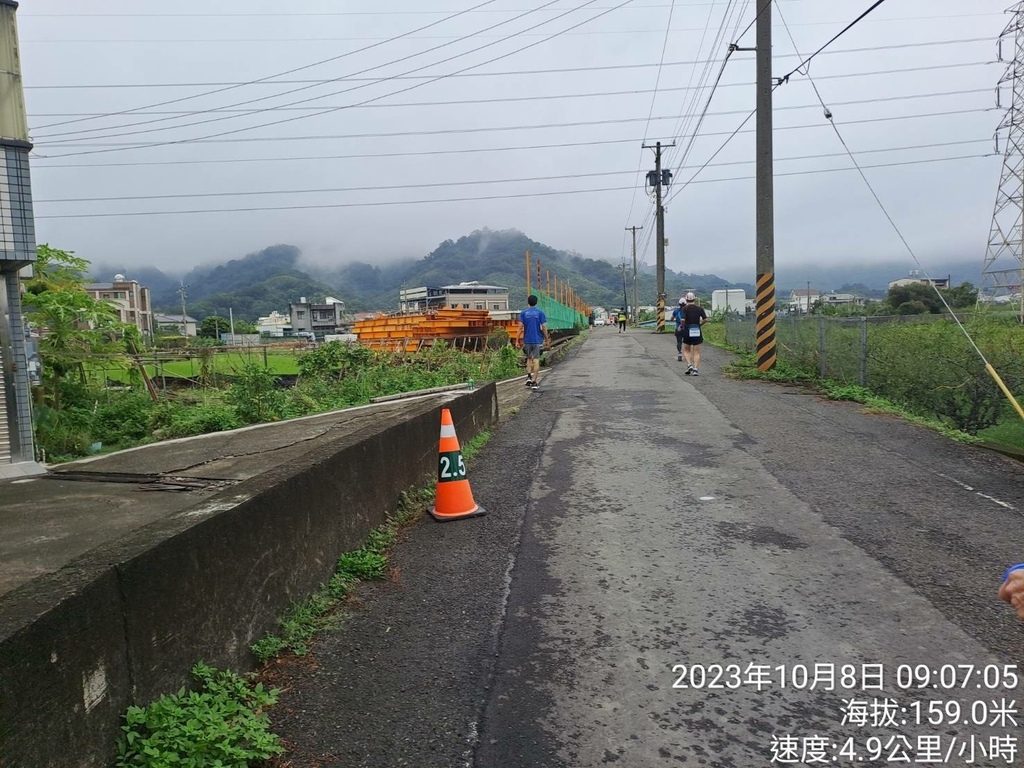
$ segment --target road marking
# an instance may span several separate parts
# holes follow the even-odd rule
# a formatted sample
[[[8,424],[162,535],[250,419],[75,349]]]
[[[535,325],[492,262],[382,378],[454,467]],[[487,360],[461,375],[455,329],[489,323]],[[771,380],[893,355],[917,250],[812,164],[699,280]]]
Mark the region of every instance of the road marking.
[[[975,493],[978,496],[994,503],[1006,509],[1017,511],[1016,508],[1011,504],[977,490],[972,486],[940,472],[933,472],[937,475],[959,486],[965,490]]]

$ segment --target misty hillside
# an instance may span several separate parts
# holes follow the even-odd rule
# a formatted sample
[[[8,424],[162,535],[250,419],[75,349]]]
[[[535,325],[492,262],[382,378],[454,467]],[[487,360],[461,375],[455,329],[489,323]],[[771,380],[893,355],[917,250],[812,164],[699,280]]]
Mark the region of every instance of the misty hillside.
[[[402,287],[451,284],[471,280],[509,287],[512,307],[526,306],[525,252],[529,249],[531,256],[531,284],[536,283],[536,264],[540,261],[545,289],[549,272],[561,282],[567,282],[587,303],[612,307],[622,305],[622,273],[618,266],[603,260],[587,258],[579,254],[558,250],[539,242],[516,230],[494,231],[483,229],[454,240],[446,240],[422,260],[397,268],[393,266],[382,268],[363,263],[351,264],[333,272],[317,273],[338,286],[347,302],[350,295],[369,308],[396,307],[398,292]],[[683,275],[667,271],[666,289],[670,297],[679,296],[687,287],[706,292],[727,285],[727,281],[712,275]],[[641,303],[655,300],[656,280],[652,271],[639,275],[638,296]],[[627,294],[632,295],[632,278],[627,276]]]
[[[451,284],[471,280],[508,287],[513,308],[526,305],[525,251],[532,252],[531,283],[536,281],[536,264],[539,259],[546,288],[547,272],[570,284],[583,299],[591,304],[614,308],[623,304],[623,275],[618,265],[547,246],[516,230],[492,231],[483,229],[453,240],[446,240],[422,259],[393,262],[382,266],[356,262],[335,267],[306,265],[298,248],[280,244],[221,264],[197,267],[179,278],[150,267],[129,269],[95,266],[91,275],[98,281],[109,281],[118,272],[151,287],[154,308],[173,313],[180,312],[179,284],[185,282],[187,312],[200,319],[211,314],[227,315],[230,308],[238,318],[252,321],[275,310],[283,312],[302,296],[319,300],[330,294],[344,300],[349,311],[386,310],[397,307],[399,290],[404,287]],[[853,292],[873,298],[883,297],[889,281],[906,275],[907,269],[900,263],[847,264],[837,268],[780,266],[778,273],[778,296],[785,298],[793,288],[804,288],[809,279],[812,288],[825,291]],[[747,283],[731,283],[715,275],[682,274],[666,270],[666,294],[670,305],[689,288],[705,294],[722,287],[740,287],[751,297],[754,289]],[[644,265],[638,277],[638,299],[642,305],[655,302],[656,280],[653,265]],[[954,284],[968,280],[977,266],[970,263],[936,265],[935,274],[952,276]],[[632,279],[627,273],[626,294],[632,300]]]

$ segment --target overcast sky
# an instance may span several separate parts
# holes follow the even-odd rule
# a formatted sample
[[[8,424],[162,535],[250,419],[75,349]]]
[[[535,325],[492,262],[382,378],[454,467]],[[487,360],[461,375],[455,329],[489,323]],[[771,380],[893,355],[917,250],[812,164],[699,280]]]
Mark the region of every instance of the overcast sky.
[[[327,0],[182,0],[29,0],[18,9],[23,69],[34,154],[32,170],[38,240],[105,264],[154,265],[174,273],[199,263],[226,260],[277,243],[295,244],[314,260],[384,262],[395,257],[423,257],[442,241],[482,228],[515,228],[548,245],[618,262],[629,254],[625,226],[641,224],[642,261],[654,264],[653,205],[638,181],[654,161],[640,141],[677,141],[666,162],[676,170],[667,217],[667,266],[676,270],[754,280],[754,120],[687,184],[754,107],[754,53],[741,51],[730,57],[696,140],[691,138],[728,45],[754,18],[755,0]],[[810,73],[849,145],[865,166],[870,180],[925,266],[959,259],[983,262],[1001,161],[994,153],[995,87],[1005,65],[996,63],[996,39],[1006,24],[1005,0],[889,0],[812,61]],[[802,264],[890,260],[909,270],[913,264],[856,172],[811,173],[850,165],[805,76],[796,75],[775,92],[776,271]],[[783,76],[798,64],[783,18],[805,58],[871,5],[870,0],[780,0],[774,19],[774,73]],[[79,218],[83,214],[241,209],[258,211]],[[394,205],[362,204],[455,199],[459,201]],[[753,47],[753,27],[738,43]]]

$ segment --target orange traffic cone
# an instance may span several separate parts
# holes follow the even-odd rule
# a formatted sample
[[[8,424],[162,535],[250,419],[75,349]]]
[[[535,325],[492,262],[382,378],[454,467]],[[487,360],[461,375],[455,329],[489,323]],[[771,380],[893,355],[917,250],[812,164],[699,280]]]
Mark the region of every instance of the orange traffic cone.
[[[486,511],[475,503],[467,476],[466,468],[450,411],[444,407],[441,414],[438,478],[436,487],[435,504],[429,511],[435,520],[442,521],[454,520],[486,514]]]

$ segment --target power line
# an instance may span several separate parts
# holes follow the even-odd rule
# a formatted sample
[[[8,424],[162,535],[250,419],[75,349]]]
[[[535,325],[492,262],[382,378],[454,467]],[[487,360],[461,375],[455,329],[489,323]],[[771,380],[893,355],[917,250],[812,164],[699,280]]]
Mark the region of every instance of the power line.
[[[97,163],[35,164],[32,171],[57,169],[101,167],[105,168],[227,164],[244,163],[314,161],[436,156],[513,151],[530,151],[540,149],[560,149],[581,146],[597,146],[619,144],[633,144],[644,141],[642,136],[637,138],[500,147],[469,148],[449,150],[438,150],[360,154],[243,158],[160,161],[135,161],[120,163]],[[862,150],[860,153],[881,152],[951,146],[974,143],[990,142],[990,138],[944,142],[886,149]],[[797,158],[776,158],[776,161],[825,157],[831,155],[810,155]],[[727,165],[733,163],[718,163],[713,165]]]
[[[236,43],[240,44],[263,43],[307,43],[389,41],[393,38],[361,36],[346,36],[342,37],[306,37],[284,38],[280,37],[244,38],[86,38],[22,39],[22,44],[39,45],[76,44],[214,44]],[[879,23],[944,20],[966,18],[977,18],[1003,15],[995,13],[977,13],[921,16],[913,17],[892,17],[874,20]],[[588,36],[662,34],[662,29],[618,29],[568,33],[572,36]],[[456,35],[420,35],[410,32],[402,36],[415,40],[453,40]],[[831,26],[838,22],[832,21],[798,23],[792,26]],[[701,27],[677,27],[669,29],[671,33],[701,31]],[[737,39],[741,39],[749,29],[749,25]],[[498,37],[493,35],[480,35],[481,38]]]
[[[426,131],[406,131],[351,134],[313,135],[274,137],[251,137],[218,139],[214,138],[191,141],[190,145],[277,142],[404,137],[486,133],[512,131],[540,130],[635,123],[647,121],[643,117],[587,121],[578,121],[529,125],[518,125],[466,128],[441,129]],[[852,123],[886,122],[895,120],[925,118],[979,113],[992,111],[994,107],[968,109],[863,119]],[[148,144],[123,144],[87,143],[83,144],[68,144],[61,147],[95,147],[148,148]],[[104,150],[41,156],[55,159],[99,153]],[[707,113],[716,116],[723,116],[746,113],[746,110],[729,110]],[[812,105],[788,105],[777,110],[795,110],[816,108]],[[652,117],[654,121],[678,119],[676,115]],[[774,130],[784,130],[817,126],[781,126]],[[857,102],[861,104],[874,103],[876,98]],[[726,135],[721,132],[703,134],[707,136]]]
[[[94,203],[146,200],[188,199],[277,195],[314,194],[427,188],[533,182],[621,175],[636,173],[632,170],[620,170],[530,177],[463,181],[433,182],[414,184],[376,185],[372,186],[271,190],[251,190],[220,192],[193,192],[174,194],[108,196],[70,198],[36,199],[35,204]],[[974,141],[948,142],[869,150],[873,153],[939,148],[969,144],[987,143],[987,139]],[[799,161],[845,156],[845,153],[828,153],[783,158],[776,158],[776,162]],[[711,165],[719,167],[750,164],[755,161],[742,160],[702,165],[702,169]]]
[[[290,206],[253,207],[218,209],[199,209],[168,211],[145,211],[74,214],[51,214],[35,215],[38,219],[104,218],[196,214],[331,209],[461,202],[468,202],[610,192],[632,190],[632,186],[613,187],[524,193],[501,195],[419,200],[393,201],[378,201]],[[996,156],[992,153],[879,164],[859,167],[866,169],[904,166],[987,158]],[[816,174],[859,170],[855,167],[822,169],[775,174],[779,177],[812,175]],[[709,179],[692,182],[698,184],[751,180],[754,176],[742,176],[717,179]]]
[[[792,71],[780,78],[779,82],[784,82],[788,81],[789,77],[803,69],[818,55],[850,30],[886,1],[884,0],[876,0],[872,5],[827,42],[800,63]]]
[[[327,81],[339,82],[350,76],[356,76],[379,70],[441,49],[476,36],[481,32],[492,30],[530,15],[534,11],[529,11],[474,32],[459,37],[451,41],[343,76]],[[37,138],[109,131],[124,127],[132,127],[173,120],[177,118],[160,118],[133,123],[38,136]],[[178,129],[187,127],[226,120],[235,118],[231,116],[198,121],[172,126],[115,134],[109,134],[103,138]],[[244,106],[278,98],[319,87],[318,85],[306,85],[267,96],[259,97],[228,105],[230,107]],[[388,81],[388,77],[371,80],[368,84],[356,86],[320,96],[288,103],[282,106],[291,106],[361,89],[369,85]],[[492,44],[485,44],[476,48],[427,65],[416,67],[400,74],[406,75],[462,57],[491,46]],[[527,29],[533,29],[556,20],[579,9],[572,9],[554,18],[542,22]],[[540,9],[556,4],[559,0],[548,0]],[[520,33],[515,33],[502,38],[501,43]]]
[[[461,11],[406,33],[401,34],[367,46],[303,66],[253,80],[239,83],[228,84],[210,91],[159,103],[152,105],[109,113],[102,117],[108,117],[129,114],[144,109],[168,105],[224,92],[238,88],[262,83],[345,58],[349,56],[364,52],[438,25],[490,4],[496,0],[485,0],[485,1],[465,11]],[[41,126],[39,128],[53,127],[80,122],[80,120],[72,120]]]
[[[737,47],[733,42],[727,49],[721,61],[721,65],[716,78],[709,92],[703,109],[695,124],[693,123],[692,118],[685,123],[681,123],[679,133],[689,132],[689,140],[680,155],[678,166],[680,167],[686,163],[693,148],[704,121],[708,114],[713,99],[732,54]],[[695,93],[692,104],[696,103],[697,97]],[[688,131],[691,125],[695,125],[694,130]],[[710,69],[706,69],[706,74],[710,74]],[[739,19],[736,27],[738,30]]]
[[[491,98],[409,103],[368,105],[368,108],[455,106],[479,104],[493,104],[544,101],[562,101],[574,99],[618,97],[656,93],[652,88],[625,91],[578,93],[537,96]],[[969,89],[869,99],[858,102],[846,102],[846,104],[869,103],[950,96],[990,93],[990,88]],[[271,111],[290,112],[299,112],[318,109],[322,107],[281,107]],[[696,90],[705,86],[683,86],[675,88],[660,88],[661,93]],[[733,83],[718,86],[725,87],[749,86],[751,83]],[[209,110],[214,112],[235,111],[250,114],[250,110]],[[808,108],[804,107],[786,106],[778,109]],[[193,113],[172,113],[176,114],[195,114]],[[50,145],[58,143],[53,141]]]
[[[660,57],[657,70],[654,88],[652,94],[647,121],[644,128],[644,141],[646,141],[657,97],[671,26],[672,16],[675,6],[675,0],[672,0]],[[627,226],[632,216],[636,199],[636,191],[640,183],[644,154],[641,147],[634,183],[634,193],[632,197],[626,219]],[[623,235],[623,264],[625,258],[626,238],[624,228]],[[635,230],[633,235],[635,252]]]
[[[74,84],[64,85],[24,85],[25,90],[125,89],[140,88],[148,89],[169,87],[174,88],[259,84],[268,85],[306,83],[331,83],[334,79],[314,80],[285,80],[274,83],[241,82],[155,83]],[[471,72],[448,75],[449,78],[468,78],[555,74],[604,71],[658,67],[657,62],[638,64],[627,64],[488,72]],[[821,55],[836,55],[877,51],[965,44],[981,42],[991,43],[990,38],[964,38],[962,39],[895,44],[889,45],[824,51]],[[663,67],[689,66],[697,64],[716,63],[718,59],[663,62]],[[429,75],[395,76],[391,80],[418,80],[433,77]],[[379,78],[352,78],[347,79],[353,82],[363,81],[377,82]],[[792,54],[780,54],[776,58],[800,58]]]
[[[688,133],[694,119],[695,111],[701,92],[706,88],[712,72],[712,60],[708,59],[698,81],[698,88],[689,99],[684,99],[676,125],[672,133],[673,137],[682,136]],[[719,49],[726,40],[725,35],[734,3],[730,0],[723,14],[722,21],[711,45],[711,50]],[[730,46],[722,60],[716,83],[720,83],[732,50]],[[742,22],[742,17],[749,2],[746,0],[740,9],[736,22],[736,29]],[[666,154],[667,159],[675,152],[681,151],[671,147]],[[682,150],[683,158],[689,152],[689,146]],[[705,106],[705,113],[710,103],[710,99]]]
[[[472,70],[517,54],[558,37],[566,32],[589,23],[630,3],[633,0],[624,0],[619,5],[604,11],[536,42],[530,43],[482,62],[468,66],[455,72],[436,76],[424,82],[414,84],[390,93],[380,95],[351,106],[357,106],[370,103],[439,81],[453,75]],[[231,130],[196,138],[152,143],[144,146],[151,147],[190,143],[239,133],[266,127],[284,124],[338,111],[337,109],[329,109],[322,112],[288,118],[257,125]],[[60,156],[92,154],[122,151],[136,147],[122,147],[118,148],[96,149],[84,152],[68,153]],[[555,20],[592,4],[595,0],[588,1],[555,17]],[[469,51],[450,58],[457,58],[475,51]],[[488,44],[475,50],[490,47],[494,44]],[[437,66],[441,61],[427,66]],[[426,67],[422,67],[412,71],[418,71]]]
[[[826,119],[849,157],[851,162],[898,238],[913,260],[923,272],[943,305],[984,365],[988,374],[999,384],[1019,414],[1024,418],[1024,412],[1014,396],[1005,386],[993,367],[967,329],[950,306],[946,298],[929,276],[927,271],[883,203],[864,172],[865,166],[860,165],[839,130],[831,111],[815,85],[814,89],[824,113]],[[799,50],[787,25],[786,29],[795,50]],[[805,75],[811,80],[810,72]],[[780,18],[785,22],[780,10]]]
[[[486,98],[366,105],[367,109],[455,106],[470,105],[515,103],[539,101],[562,101],[576,99],[636,96],[656,93],[655,89],[635,89],[634,90],[574,93],[513,97]],[[957,95],[972,93],[990,92],[991,89],[972,89],[968,90],[910,96],[905,98],[918,98],[924,96]],[[703,86],[681,86],[670,88],[661,88],[659,92],[664,93],[697,90]],[[281,107],[272,111],[291,112],[314,110],[321,107]],[[66,116],[96,114],[94,113],[35,113],[37,117],[50,116]],[[721,84],[717,87],[737,87],[754,85],[749,82]],[[250,110],[240,110],[214,109],[209,112],[241,112],[250,113]],[[196,114],[196,112],[180,112],[148,113],[151,114]],[[844,77],[859,76],[859,74],[837,75],[832,77]],[[934,68],[943,68],[948,65],[940,65]]]

